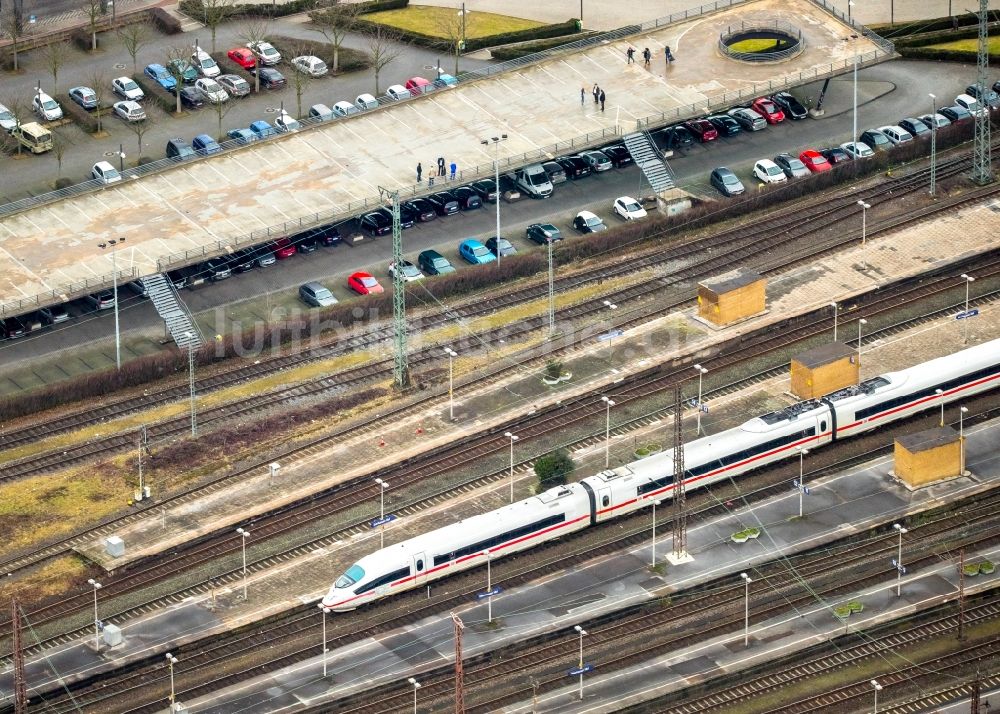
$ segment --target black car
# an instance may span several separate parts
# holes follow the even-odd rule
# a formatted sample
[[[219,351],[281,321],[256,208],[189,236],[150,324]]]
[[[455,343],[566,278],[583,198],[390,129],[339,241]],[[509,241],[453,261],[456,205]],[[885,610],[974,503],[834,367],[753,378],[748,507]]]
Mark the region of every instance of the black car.
[[[454,266],[436,250],[429,249],[421,252],[418,256],[418,267],[424,272],[429,275],[435,275],[455,272]]]
[[[218,257],[209,260],[203,266],[208,278],[214,281],[222,280],[231,277],[231,271],[228,259],[224,257]]]
[[[400,229],[408,229],[413,227],[416,221],[416,217],[413,212],[403,210],[401,205],[400,212]],[[385,216],[389,222],[390,232],[392,227],[392,210],[386,206],[376,211]]]
[[[964,92],[976,99],[982,104],[986,105],[990,110],[994,110],[1000,107],[1000,98],[996,90],[987,87],[981,96],[977,85],[969,85]]]
[[[286,80],[282,74],[277,70],[270,67],[261,67],[248,69],[250,76],[255,76],[258,71],[260,75],[260,83],[263,88],[270,89],[282,87],[286,85]]]
[[[548,161],[541,164],[550,181],[553,185],[567,181],[567,177],[566,172],[558,162],[554,161]]]
[[[385,235],[392,231],[392,218],[382,209],[365,215],[359,221],[360,228],[373,236]]]
[[[504,257],[516,254],[517,250],[506,238],[500,237],[499,242],[495,235],[485,241],[485,246],[495,255],[499,257]]]
[[[736,120],[726,115],[713,115],[706,118],[714,125],[720,136],[729,137],[737,135],[742,132],[742,128]]]
[[[575,180],[592,174],[592,169],[586,160],[578,156],[564,156],[556,159],[556,161],[564,170],[568,178]]]
[[[39,311],[44,322],[49,325],[61,323],[70,319],[69,313],[64,305],[54,305],[43,308]]]
[[[779,92],[771,97],[772,101],[784,110],[786,117],[794,120],[805,119],[808,115],[808,111],[794,96],[787,92]]]
[[[820,153],[829,161],[831,165],[837,165],[851,161],[852,159],[851,155],[843,149],[838,147],[832,147],[830,148],[820,149]]]
[[[665,150],[670,150],[688,148],[694,144],[694,137],[688,129],[682,126],[678,125],[677,126],[669,127],[661,131],[661,135]]]
[[[407,201],[401,204],[401,209],[405,208],[411,212],[416,221],[421,222],[427,222],[435,219],[437,215],[434,205],[424,198],[417,198],[410,201]]]
[[[941,108],[937,111],[947,118],[953,123],[957,123],[961,121],[972,119],[972,114],[963,107],[955,105]]]
[[[542,224],[536,223],[528,226],[526,233],[527,238],[540,245],[544,245],[550,242],[555,242],[562,239],[561,233],[558,228],[550,224]]]
[[[897,124],[916,138],[925,135],[929,135],[931,130],[922,120],[915,118],[904,118],[897,123]]]
[[[491,179],[483,179],[470,184],[471,188],[479,195],[484,202],[497,202],[499,195],[496,183]]]
[[[306,235],[298,238],[292,238],[298,252],[304,254],[313,252],[319,248],[319,242],[315,237]]]
[[[3,320],[2,327],[3,337],[10,339],[14,339],[22,337],[26,334],[26,329],[24,323],[17,317],[11,317]]]
[[[451,190],[451,192],[459,202],[461,210],[472,210],[482,208],[483,204],[482,198],[477,191],[470,186],[461,186]]]
[[[589,234],[603,231],[607,228],[602,219],[591,212],[587,211],[581,211],[575,218],[573,224],[574,228],[579,232],[583,234]]]
[[[440,215],[451,215],[457,213],[460,209],[459,202],[454,195],[447,191],[443,191],[429,196],[426,198],[434,207],[436,212]]]
[[[627,148],[622,144],[616,144],[600,149],[611,161],[615,168],[620,168],[634,162]]]
[[[257,265],[257,250],[252,248],[247,248],[238,250],[228,256],[227,260],[230,270],[236,273],[242,273],[254,269]]]
[[[411,228],[415,225],[419,218],[419,213],[407,202],[402,202],[399,207],[401,228]]]
[[[196,109],[204,106],[203,96],[201,92],[194,87],[189,86],[185,86],[180,89],[180,98],[182,107]]]

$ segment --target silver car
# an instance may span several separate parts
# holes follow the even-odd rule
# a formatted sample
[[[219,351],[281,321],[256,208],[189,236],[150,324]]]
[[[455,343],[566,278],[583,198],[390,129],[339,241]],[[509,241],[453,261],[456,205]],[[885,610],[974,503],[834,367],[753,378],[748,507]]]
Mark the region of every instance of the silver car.
[[[736,108],[729,111],[728,115],[737,121],[745,130],[752,131],[757,131],[766,129],[767,125],[766,119],[752,109],[746,108]]]
[[[327,288],[317,281],[312,281],[300,286],[299,291],[299,298],[308,305],[316,307],[325,307],[337,304],[338,300]]]
[[[784,172],[788,178],[795,178],[804,177],[810,175],[810,171],[801,160],[787,153],[783,153],[774,157],[774,163],[778,165]]]
[[[250,84],[240,76],[233,74],[223,74],[214,80],[230,95],[237,97],[248,96],[251,90]]]

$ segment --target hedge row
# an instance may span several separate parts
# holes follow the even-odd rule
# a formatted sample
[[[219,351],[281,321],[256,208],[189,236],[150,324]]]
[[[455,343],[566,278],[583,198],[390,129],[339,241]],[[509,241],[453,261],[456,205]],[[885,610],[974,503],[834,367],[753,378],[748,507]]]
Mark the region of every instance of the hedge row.
[[[233,18],[256,17],[267,17],[271,18],[282,17],[302,13],[322,7],[324,3],[320,0],[292,0],[281,5],[261,4],[234,4],[230,6],[228,17]],[[360,14],[406,8],[410,0],[370,0],[358,4]],[[201,0],[181,0],[179,4],[179,11],[191,17],[196,19],[204,16],[204,10]]]
[[[491,52],[493,59],[505,61],[519,58],[583,39],[597,33],[591,32],[579,32],[571,35],[521,43],[500,47],[492,47]]]
[[[469,52],[484,48],[526,41],[559,37],[578,33],[577,20],[572,19],[561,23],[546,25],[534,28],[484,37],[467,39],[464,52]],[[453,51],[453,46],[449,39],[407,30],[359,18],[355,24],[359,31],[373,32],[378,28],[388,28],[393,32],[399,34],[403,40],[433,49]]]
[[[163,89],[159,83],[148,79],[145,74],[139,73],[130,75],[132,79],[139,85],[147,99],[152,101],[170,116],[175,116],[176,104],[176,97],[172,94]]]
[[[162,8],[155,7],[148,10],[150,19],[160,32],[167,35],[174,35],[182,32],[181,22]]]
[[[93,110],[89,111],[85,110],[74,101],[66,94],[60,101],[64,114],[69,116],[79,126],[88,133],[93,134],[98,131],[97,120]],[[106,127],[108,122],[114,120],[114,115],[111,106],[115,100],[111,95],[104,98],[105,106],[101,114],[102,127]],[[108,95],[112,94],[109,89]]]
[[[894,42],[896,47],[917,47],[946,42],[954,40],[974,38],[978,36],[978,26],[971,26],[958,29],[950,29],[943,31],[930,32],[922,33],[899,39]],[[990,35],[994,34],[999,25],[995,23],[989,26]]]
[[[272,44],[286,57],[302,55],[311,55],[319,57],[332,69],[333,61],[334,50],[333,45],[327,42],[297,38],[280,35],[268,37]],[[370,56],[362,50],[341,46],[339,52],[339,70],[336,76],[349,72],[364,70],[371,66]],[[295,52],[287,51],[290,47]],[[288,72],[295,72],[290,67]],[[289,84],[295,85],[290,79]],[[249,81],[253,85],[252,77]]]
[[[900,55],[910,59],[932,60],[975,64],[976,60],[976,52],[967,51],[949,50],[921,47],[906,47],[904,48],[897,48]],[[1000,54],[990,53],[989,57],[991,62],[995,62],[1000,61]]]
[[[672,216],[653,215],[646,221],[627,223],[579,240],[560,241],[553,249],[556,266],[572,265],[585,258],[606,254],[641,243],[750,214],[861,177],[884,172],[891,167],[926,156],[928,141],[922,140],[881,152],[871,159],[838,165],[834,169],[774,190],[747,193],[743,197],[721,203],[694,200],[691,210]],[[177,349],[141,357],[124,363],[120,372],[113,369],[81,376],[26,394],[0,399],[0,419],[11,419],[149,383],[187,370],[187,355]],[[256,325],[256,335],[225,336],[222,341],[206,344],[196,355],[197,365],[202,366],[244,355],[251,349],[267,352],[295,340],[308,339],[316,329],[349,328],[373,315],[389,318],[392,312],[392,294],[388,293],[332,306],[304,317],[276,323]],[[542,250],[504,258],[499,269],[462,271],[424,281],[420,287],[439,300],[478,290],[494,288],[498,283],[539,274],[546,270],[547,262]],[[939,130],[937,141],[940,151],[971,139],[974,125],[969,122]],[[993,117],[994,126],[1000,124],[1000,117]]]
[[[949,16],[939,18],[892,24],[872,24],[868,28],[883,37],[890,38],[897,38],[922,33],[944,30],[973,25],[978,24],[978,18],[976,14],[966,12],[953,17]],[[1000,10],[989,10],[988,15],[988,22],[1000,21]]]

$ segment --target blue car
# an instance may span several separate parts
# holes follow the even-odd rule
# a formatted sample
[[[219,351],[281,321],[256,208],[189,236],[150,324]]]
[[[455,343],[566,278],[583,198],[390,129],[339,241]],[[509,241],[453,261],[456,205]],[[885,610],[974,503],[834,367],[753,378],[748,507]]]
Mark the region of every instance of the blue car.
[[[472,264],[477,265],[489,263],[496,260],[496,256],[483,244],[477,240],[473,239],[465,239],[459,246],[459,252],[462,258]]]
[[[434,82],[437,87],[448,87],[458,85],[458,80],[454,76],[442,72]]]
[[[70,89],[68,93],[72,100],[86,110],[95,109],[98,105],[98,101],[96,93],[93,89],[85,86],[78,86]]]
[[[176,88],[176,80],[163,65],[155,63],[146,66],[143,73],[149,78],[155,81],[166,91],[171,92]]]
[[[258,139],[263,139],[277,135],[277,130],[272,125],[265,121],[259,120],[252,122],[249,128],[256,135]]]
[[[192,141],[192,148],[200,155],[205,156],[221,152],[222,148],[212,137],[206,134],[199,134]]]
[[[228,131],[227,136],[231,139],[235,140],[238,144],[244,145],[255,141],[259,138],[257,134],[252,131],[248,128],[240,128]]]

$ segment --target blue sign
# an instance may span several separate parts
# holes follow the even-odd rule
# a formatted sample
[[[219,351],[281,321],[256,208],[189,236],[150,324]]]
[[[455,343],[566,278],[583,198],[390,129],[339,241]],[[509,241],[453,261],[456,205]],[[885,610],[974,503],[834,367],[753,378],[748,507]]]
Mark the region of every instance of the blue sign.
[[[502,587],[498,586],[494,586],[493,588],[487,591],[478,593],[477,595],[477,599],[483,599],[491,597],[498,595],[502,592]]]
[[[592,664],[586,664],[580,668],[575,668],[568,671],[568,676],[577,676],[591,672],[594,669]]]
[[[619,329],[614,329],[597,337],[598,341],[607,341],[620,336],[624,334],[623,330]]]
[[[392,514],[388,514],[383,517],[371,520],[370,525],[371,528],[376,528],[380,526],[384,525],[396,520],[396,516]]]
[[[793,481],[793,484],[796,489],[801,489],[803,493],[807,495],[810,494],[810,489],[801,484],[797,479]]]
[[[709,412],[709,408],[707,404],[705,403],[701,403],[700,405],[700,409],[702,412],[707,414]]]
[[[37,16],[32,14],[33,15],[29,15],[29,23],[34,25],[37,21]]]
[[[978,316],[979,312],[978,308],[974,308],[969,310],[958,313],[955,317],[956,320],[960,320],[973,317]]]
[[[891,562],[892,566],[898,570],[902,574],[906,575],[906,570],[905,566],[898,564],[896,560],[892,558]]]

